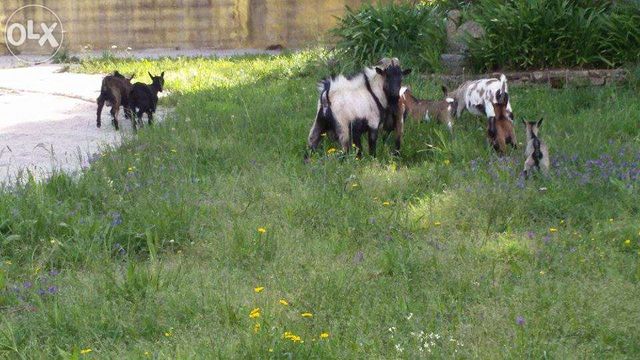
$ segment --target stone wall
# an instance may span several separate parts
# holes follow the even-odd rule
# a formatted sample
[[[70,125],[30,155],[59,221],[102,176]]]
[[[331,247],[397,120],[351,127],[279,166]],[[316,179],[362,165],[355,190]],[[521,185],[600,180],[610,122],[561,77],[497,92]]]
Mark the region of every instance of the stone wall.
[[[0,31],[4,31],[6,18],[15,10],[26,4],[40,4],[51,8],[62,20],[65,31],[65,43],[70,51],[78,51],[87,44],[94,50],[109,49],[113,44],[121,48],[131,47],[135,49],[150,48],[262,48],[277,44],[287,47],[299,47],[316,42],[326,36],[326,31],[336,23],[335,17],[343,14],[345,6],[358,7],[364,0],[118,0],[1,0],[0,5]],[[4,33],[1,38],[4,43]]]

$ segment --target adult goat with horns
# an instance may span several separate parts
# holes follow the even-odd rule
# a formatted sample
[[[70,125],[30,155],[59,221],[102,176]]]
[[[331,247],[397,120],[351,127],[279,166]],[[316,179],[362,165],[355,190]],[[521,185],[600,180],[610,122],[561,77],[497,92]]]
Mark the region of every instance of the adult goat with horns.
[[[367,133],[370,154],[375,157],[378,131],[382,124],[385,131],[396,130],[396,133],[401,132],[402,116],[398,107],[399,95],[403,77],[411,72],[411,69],[402,70],[398,58],[389,59],[385,58],[375,68],[368,67],[352,77],[347,77],[340,75],[322,80],[319,84],[318,89],[320,93],[315,120],[308,137],[308,146],[312,151],[316,149],[320,142],[323,134],[327,134],[331,137],[338,140],[344,152],[348,152],[352,143],[356,146],[357,156],[361,157],[362,149],[361,136]],[[396,134],[396,151],[399,151],[401,135]]]

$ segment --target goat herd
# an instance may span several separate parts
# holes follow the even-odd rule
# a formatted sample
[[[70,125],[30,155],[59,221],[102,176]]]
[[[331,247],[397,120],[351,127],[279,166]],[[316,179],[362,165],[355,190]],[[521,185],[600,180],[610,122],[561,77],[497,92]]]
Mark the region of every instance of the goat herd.
[[[362,136],[367,133],[370,154],[375,157],[378,131],[395,132],[395,153],[400,151],[405,121],[409,118],[421,121],[435,120],[444,124],[452,131],[454,118],[459,118],[465,110],[472,114],[487,117],[487,138],[490,145],[501,155],[505,152],[508,145],[517,148],[516,134],[514,128],[514,117],[509,97],[506,76],[465,82],[451,93],[443,86],[444,100],[421,100],[413,96],[410,88],[402,86],[403,76],[410,74],[412,69],[402,69],[398,58],[384,58],[375,66],[366,68],[356,75],[348,77],[340,75],[322,80],[318,85],[319,95],[316,117],[308,137],[308,146],[311,151],[316,150],[323,136],[326,135],[339,142],[345,154],[354,146],[359,158],[362,154]],[[101,113],[105,102],[110,105],[113,125],[118,130],[118,114],[120,106],[124,108],[125,117],[131,119],[134,131],[143,126],[142,117],[146,112],[150,126],[158,103],[158,92],[162,92],[164,83],[164,71],[159,77],[149,73],[152,84],[131,83],[133,76],[128,79],[116,71],[103,79],[97,108],[97,127],[101,127]],[[549,157],[547,145],[538,137],[542,119],[536,122],[524,121],[527,141],[525,152],[524,176],[528,175],[534,167],[546,174],[549,169]]]
[[[357,156],[361,156],[361,136],[367,133],[370,154],[375,157],[378,131],[395,132],[395,153],[400,150],[405,122],[407,118],[425,121],[435,120],[444,124],[452,131],[454,118],[459,118],[466,109],[472,114],[487,117],[487,136],[489,144],[500,154],[504,153],[508,145],[517,148],[513,114],[509,98],[506,76],[502,75],[499,79],[492,78],[465,82],[451,93],[443,86],[444,100],[420,100],[412,95],[410,88],[402,86],[403,76],[411,73],[410,69],[403,70],[397,58],[384,58],[376,66],[366,68],[356,75],[349,77],[339,75],[321,81],[318,88],[320,93],[316,117],[308,138],[308,145],[312,152],[317,148],[324,134],[339,142],[344,152],[349,152],[352,142],[357,152]],[[547,147],[539,137],[539,129],[543,119],[536,122],[524,122],[527,140],[524,174],[526,177],[533,168],[541,169],[544,174],[548,173],[549,165],[549,156]]]

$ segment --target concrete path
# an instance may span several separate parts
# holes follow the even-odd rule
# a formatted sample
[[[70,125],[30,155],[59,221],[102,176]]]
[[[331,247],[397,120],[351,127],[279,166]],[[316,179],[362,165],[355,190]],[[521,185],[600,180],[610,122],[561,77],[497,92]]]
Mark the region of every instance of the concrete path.
[[[121,121],[121,132],[116,132],[111,125],[107,106],[103,111],[103,125],[101,129],[95,127],[96,101],[103,76],[67,73],[60,73],[61,66],[41,66],[0,70],[0,183],[10,184],[19,178],[24,178],[28,170],[36,179],[46,178],[53,170],[61,170],[71,173],[76,173],[83,167],[88,165],[90,157],[106,146],[118,145],[124,136],[131,134],[131,126],[129,121]]]

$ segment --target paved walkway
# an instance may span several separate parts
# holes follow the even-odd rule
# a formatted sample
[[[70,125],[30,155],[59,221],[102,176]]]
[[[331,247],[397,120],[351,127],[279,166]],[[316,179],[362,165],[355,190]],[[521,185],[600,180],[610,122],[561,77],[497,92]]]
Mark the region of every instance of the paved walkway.
[[[111,125],[107,106],[103,112],[103,127],[97,130],[95,123],[97,105],[95,101],[99,93],[102,76],[59,72],[62,66],[42,66],[0,70],[0,183],[10,184],[18,178],[25,176],[27,169],[38,179],[46,178],[54,169],[75,173],[84,166],[88,166],[88,158],[106,146],[119,144],[123,137],[131,133],[130,121],[121,121],[123,130],[117,133]]]

